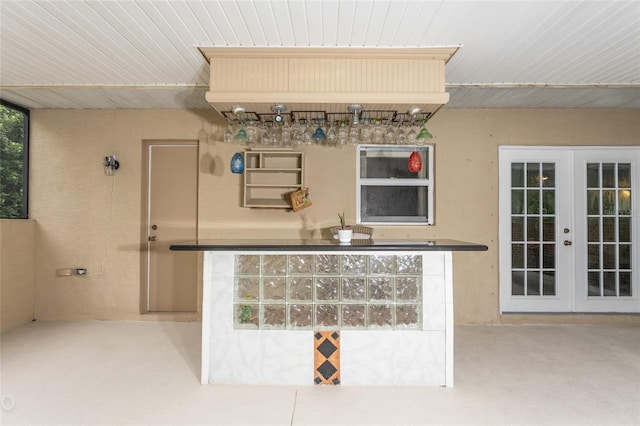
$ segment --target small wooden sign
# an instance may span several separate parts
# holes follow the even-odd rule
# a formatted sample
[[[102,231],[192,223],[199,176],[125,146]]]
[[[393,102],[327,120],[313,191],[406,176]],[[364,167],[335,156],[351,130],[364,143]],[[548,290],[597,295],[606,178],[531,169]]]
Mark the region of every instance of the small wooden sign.
[[[298,190],[291,193],[290,194],[293,211],[296,212],[303,209],[311,206],[312,204],[309,194],[309,188],[302,188]]]

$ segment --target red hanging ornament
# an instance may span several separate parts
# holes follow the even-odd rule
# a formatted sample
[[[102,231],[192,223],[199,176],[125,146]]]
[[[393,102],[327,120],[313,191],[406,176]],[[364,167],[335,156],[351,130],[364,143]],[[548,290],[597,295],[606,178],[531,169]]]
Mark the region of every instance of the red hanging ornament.
[[[417,151],[413,151],[410,155],[408,161],[408,168],[410,172],[415,173],[420,172],[422,168],[422,159],[420,155]]]

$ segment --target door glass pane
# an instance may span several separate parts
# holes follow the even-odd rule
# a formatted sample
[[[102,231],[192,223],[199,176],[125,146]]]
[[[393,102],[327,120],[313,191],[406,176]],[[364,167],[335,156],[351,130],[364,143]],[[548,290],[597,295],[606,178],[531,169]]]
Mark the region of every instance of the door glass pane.
[[[551,187],[551,188],[555,187],[555,164],[551,163],[543,163],[542,167],[542,171],[543,187]]]
[[[556,294],[555,271],[545,271],[543,275],[543,295],[548,296],[555,296]]]
[[[631,244],[619,244],[619,258],[618,269],[631,269]]]
[[[511,187],[524,187],[524,163],[511,163]]]
[[[621,217],[618,219],[619,223],[619,229],[618,233],[619,237],[619,241],[624,242],[631,242],[631,218],[627,217]]]
[[[540,191],[536,189],[537,190],[527,190],[527,214],[540,214]]]
[[[512,241],[524,241],[524,217],[512,217]]]
[[[511,210],[513,214],[524,214],[524,190],[512,190],[512,196],[511,200],[512,208]]]
[[[511,294],[515,296],[524,296],[525,292],[524,291],[525,286],[524,279],[524,271],[512,271],[512,289]]]
[[[588,269],[600,269],[600,245],[596,244],[588,244]]]
[[[616,272],[603,272],[603,296],[617,296],[616,285]]]
[[[618,188],[631,188],[631,164],[627,163],[618,163]]]
[[[620,296],[630,296],[632,295],[631,286],[631,272],[620,272],[619,275],[619,290]]]
[[[543,208],[542,213],[551,215],[555,214],[555,190],[545,190],[541,193],[543,193]]]
[[[543,220],[543,240],[546,241],[555,241],[555,217],[544,217]]]
[[[587,221],[588,225],[588,242],[596,242],[600,241],[600,219],[597,217],[589,217]]]
[[[616,259],[616,246],[612,244],[605,244],[602,246],[603,254],[603,265],[604,269],[616,269],[617,264]]]
[[[602,190],[602,214],[607,215],[614,215],[617,213],[616,204],[616,191],[612,190]]]
[[[602,232],[602,238],[604,242],[612,242],[616,241],[616,222],[615,217],[603,217],[602,220],[603,227]]]
[[[538,244],[527,244],[527,263],[526,265],[527,269],[536,269],[540,267],[540,249]]]
[[[600,187],[599,180],[599,164],[595,163],[591,163],[587,165],[587,188],[596,188]]]
[[[600,288],[600,273],[598,272],[589,272],[588,275],[588,296],[599,296],[601,295]]]
[[[527,241],[540,241],[540,218],[536,217],[527,217]]]
[[[618,199],[619,203],[618,210],[618,214],[623,215],[631,215],[631,190],[626,189],[618,191]]]
[[[616,180],[615,171],[615,163],[603,163],[602,166],[602,188],[611,188],[615,187]]]
[[[599,214],[600,210],[600,190],[587,190],[587,214],[591,215],[595,215]]]
[[[523,269],[525,267],[524,256],[524,244],[512,244],[512,268],[519,268]]]
[[[540,296],[540,272],[536,271],[527,272],[527,296]]]
[[[543,269],[555,269],[555,244],[543,244]]]
[[[540,163],[527,163],[527,187],[540,187]]]

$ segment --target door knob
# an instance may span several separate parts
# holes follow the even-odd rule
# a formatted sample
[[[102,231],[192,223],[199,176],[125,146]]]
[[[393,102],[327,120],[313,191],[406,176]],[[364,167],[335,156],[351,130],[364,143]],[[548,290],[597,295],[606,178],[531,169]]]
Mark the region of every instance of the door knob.
[[[157,236],[153,235],[155,236],[150,236],[148,237],[148,241],[152,242],[157,241]]]
[[[158,228],[159,227],[155,224],[154,223],[151,227],[152,230],[157,230]]]
[[[566,246],[568,246],[572,245],[572,241],[566,240],[565,240],[563,244]]]

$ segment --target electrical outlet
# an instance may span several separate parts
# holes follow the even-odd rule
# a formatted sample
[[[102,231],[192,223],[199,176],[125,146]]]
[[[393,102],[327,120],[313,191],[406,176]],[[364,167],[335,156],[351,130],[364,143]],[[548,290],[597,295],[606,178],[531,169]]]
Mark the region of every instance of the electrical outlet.
[[[67,277],[72,275],[76,272],[73,269],[69,268],[63,268],[65,269],[60,269],[56,270],[56,276],[59,277]]]
[[[76,275],[82,276],[86,276],[87,274],[87,269],[85,268],[76,268],[75,271]]]

